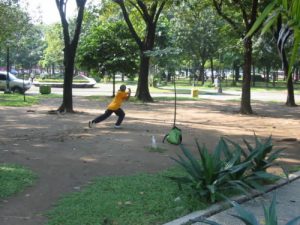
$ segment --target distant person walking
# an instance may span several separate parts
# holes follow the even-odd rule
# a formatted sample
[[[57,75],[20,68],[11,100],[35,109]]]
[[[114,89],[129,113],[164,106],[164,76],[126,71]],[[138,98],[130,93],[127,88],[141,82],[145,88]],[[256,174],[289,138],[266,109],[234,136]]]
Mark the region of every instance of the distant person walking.
[[[88,122],[89,128],[91,128],[96,124],[106,119],[111,116],[112,113],[115,113],[118,117],[117,121],[115,124],[114,128],[118,129],[121,128],[121,124],[125,116],[125,112],[121,109],[122,102],[129,99],[131,94],[131,90],[129,87],[127,92],[126,90],[126,85],[121,85],[116,95],[112,101],[108,106],[105,112],[101,115],[97,117],[93,120]]]

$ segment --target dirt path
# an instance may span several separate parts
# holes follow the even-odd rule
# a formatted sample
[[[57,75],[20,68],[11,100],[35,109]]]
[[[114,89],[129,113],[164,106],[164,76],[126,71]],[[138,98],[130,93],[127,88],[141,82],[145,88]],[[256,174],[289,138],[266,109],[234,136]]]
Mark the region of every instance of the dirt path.
[[[73,115],[53,115],[46,113],[50,110],[56,109],[61,100],[53,99],[45,100],[41,105],[28,108],[22,108],[0,107],[0,162],[17,163],[28,167],[38,174],[39,178],[36,185],[17,195],[0,202],[0,225],[40,225],[45,224],[46,219],[43,213],[51,208],[61,196],[80,189],[95,177],[100,176],[123,175],[138,173],[143,171],[150,172],[155,172],[168,167],[174,163],[170,158],[180,149],[176,146],[167,145],[160,142],[165,134],[170,128],[173,120],[173,103],[163,102],[148,104],[137,104],[129,103],[124,106],[127,115],[121,130],[112,129],[116,118],[113,116],[93,129],[87,129],[87,121],[93,118],[105,109],[106,103],[96,103],[77,96],[74,100],[74,108],[80,112]],[[290,165],[300,165],[300,120],[300,108],[287,108],[278,104],[253,104],[253,108],[259,116],[243,116],[238,114],[239,102],[203,101],[197,102],[179,102],[178,109],[178,125],[183,131],[184,144],[188,146],[191,150],[195,150],[195,137],[201,143],[205,143],[209,148],[214,147],[220,136],[227,136],[231,139],[241,142],[242,137],[252,142],[254,132],[260,137],[267,137],[272,134],[276,147],[286,147],[282,160]],[[151,146],[151,138],[154,135],[159,143],[159,147],[167,150],[162,153],[149,152],[146,148]],[[283,141],[287,138],[298,138],[298,141]]]

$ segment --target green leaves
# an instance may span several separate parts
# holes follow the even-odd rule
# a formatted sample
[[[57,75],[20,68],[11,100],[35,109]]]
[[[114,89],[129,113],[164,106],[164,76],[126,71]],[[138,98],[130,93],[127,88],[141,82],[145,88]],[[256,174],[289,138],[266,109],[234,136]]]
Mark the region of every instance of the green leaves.
[[[272,1],[264,10],[262,13],[255,22],[252,27],[248,32],[246,36],[247,37],[248,37],[252,36],[255,31],[260,27],[270,13],[275,7],[277,2],[276,1]],[[268,21],[270,22],[274,22],[273,19],[272,21]],[[272,16],[270,17],[274,17],[276,16]],[[268,28],[270,26],[269,24]]]
[[[264,213],[266,225],[275,225],[279,224],[277,222],[276,203],[276,195],[274,195],[270,206],[268,208],[265,206],[263,206],[264,210]]]
[[[274,164],[274,162],[280,155],[281,149],[271,153],[273,149],[272,139],[271,136],[262,142],[256,135],[255,137],[255,146],[253,146],[245,140],[246,149],[244,149],[238,144],[228,139],[221,138],[212,152],[209,152],[205,145],[201,146],[196,140],[197,147],[200,158],[196,158],[185,146],[180,145],[183,155],[178,154],[178,158],[172,158],[186,171],[186,176],[177,177],[173,176],[169,178],[178,183],[181,187],[185,185],[190,187],[195,195],[211,202],[217,201],[218,197],[222,197],[229,190],[232,192],[242,192],[246,194],[249,189],[256,189],[263,191],[262,181],[273,181],[278,178],[275,175],[267,173],[266,169]]]

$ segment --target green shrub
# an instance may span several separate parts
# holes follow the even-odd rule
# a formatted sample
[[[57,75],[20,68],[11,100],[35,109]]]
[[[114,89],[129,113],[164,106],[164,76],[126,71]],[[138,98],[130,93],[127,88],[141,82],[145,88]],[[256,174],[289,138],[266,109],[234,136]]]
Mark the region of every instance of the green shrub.
[[[50,94],[51,92],[51,86],[47,85],[41,85],[39,88],[40,93],[43,94]]]
[[[256,147],[252,147],[248,142],[244,140],[249,151],[245,151],[239,144],[224,138],[221,138],[212,153],[208,151],[205,145],[201,146],[196,140],[197,148],[201,159],[197,159],[191,152],[182,145],[180,146],[184,156],[178,155],[178,159],[172,158],[186,171],[186,176],[176,177],[167,177],[177,182],[181,190],[183,185],[187,185],[192,190],[192,194],[197,196],[199,199],[203,199],[207,201],[214,202],[219,198],[228,198],[224,195],[229,191],[233,193],[243,192],[246,193],[251,189],[256,189],[263,190],[262,182],[277,179],[278,177],[272,174],[266,173],[266,168],[272,165],[274,160],[279,157],[280,150],[268,156],[272,149],[271,138],[270,136],[265,142],[262,142],[255,136]],[[232,144],[229,146],[228,143]],[[232,145],[233,149],[230,148]]]

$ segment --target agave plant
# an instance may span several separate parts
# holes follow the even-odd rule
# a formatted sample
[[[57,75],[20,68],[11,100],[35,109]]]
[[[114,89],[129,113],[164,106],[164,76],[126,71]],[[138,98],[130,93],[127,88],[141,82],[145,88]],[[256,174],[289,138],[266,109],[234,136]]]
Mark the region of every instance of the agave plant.
[[[260,185],[261,181],[265,181],[274,180],[278,179],[278,176],[271,174],[266,171],[268,167],[276,165],[276,161],[275,160],[279,158],[281,153],[283,149],[279,149],[273,152],[272,136],[270,136],[264,140],[260,140],[254,133],[255,145],[256,146],[252,146],[247,140],[243,139],[243,140],[247,147],[247,151],[243,149],[240,145],[228,139],[225,140],[230,143],[234,146],[235,150],[233,152],[237,151],[241,152],[243,157],[242,162],[248,162],[252,165],[248,167],[248,171],[246,171],[242,174],[235,174],[239,176],[234,179],[241,179],[246,183],[254,188],[258,189],[263,190],[263,186]]]
[[[260,224],[254,214],[250,212],[240,205],[234,202],[230,203],[233,205],[235,210],[238,214],[239,215],[232,215],[232,216],[237,218],[247,225],[260,225]],[[278,225],[278,221],[276,209],[276,194],[274,194],[272,200],[271,204],[267,207],[263,204],[264,214],[264,224],[267,225]],[[221,225],[221,224],[202,218],[194,222],[202,222],[207,224],[216,225]],[[300,220],[300,216],[298,216],[293,219],[289,221],[286,225],[298,225]]]
[[[192,189],[193,193],[204,199],[215,202],[218,197],[227,198],[223,193],[227,191],[234,192],[242,192],[247,193],[248,190],[254,188],[263,191],[262,181],[277,178],[277,176],[267,173],[266,170],[269,166],[273,165],[274,161],[278,157],[281,150],[271,153],[273,145],[270,137],[263,142],[261,141],[255,136],[255,145],[253,148],[245,139],[244,141],[247,147],[248,151],[244,150],[240,145],[228,139],[221,138],[214,150],[210,153],[205,145],[201,146],[196,142],[200,158],[196,158],[185,146],[181,145],[180,146],[184,156],[178,155],[178,159],[172,158],[174,160],[185,170],[187,176],[177,177],[167,177],[177,182],[181,189],[183,185],[187,185]],[[228,142],[232,145],[233,149],[229,147]]]
[[[240,157],[236,156],[228,160],[222,160],[222,154],[224,146],[226,146],[222,138],[213,152],[209,153],[205,145],[201,146],[196,140],[197,148],[201,159],[198,159],[192,155],[190,151],[182,145],[180,146],[185,157],[178,155],[178,159],[173,158],[177,163],[183,167],[187,174],[186,176],[182,177],[168,177],[177,182],[181,188],[182,184],[190,186],[194,193],[201,198],[204,198],[212,202],[215,202],[218,196],[225,197],[222,193],[229,189],[238,191],[242,189],[248,185],[243,183],[242,181],[236,182],[228,182],[233,180],[230,178],[234,176],[235,173],[242,173],[242,171],[246,171],[247,168],[250,164],[250,162],[240,163]]]

